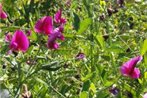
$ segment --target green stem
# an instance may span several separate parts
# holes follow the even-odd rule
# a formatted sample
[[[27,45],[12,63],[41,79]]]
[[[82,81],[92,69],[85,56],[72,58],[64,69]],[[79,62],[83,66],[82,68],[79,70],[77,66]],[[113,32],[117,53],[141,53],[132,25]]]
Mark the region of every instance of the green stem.
[[[21,82],[21,64],[19,62],[17,70],[18,72],[18,86],[15,94],[15,98],[18,98],[19,97],[19,93],[21,85],[22,85]]]
[[[51,85],[50,86],[53,90],[54,91],[63,98],[67,98],[63,95],[58,91]]]

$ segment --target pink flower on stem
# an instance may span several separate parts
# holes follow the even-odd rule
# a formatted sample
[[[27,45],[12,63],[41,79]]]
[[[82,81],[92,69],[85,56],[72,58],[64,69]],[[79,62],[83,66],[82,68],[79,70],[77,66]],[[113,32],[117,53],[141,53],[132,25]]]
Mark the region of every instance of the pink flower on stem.
[[[27,37],[24,33],[24,32],[20,30],[16,30],[14,34],[10,43],[10,49],[13,51],[19,51],[26,52],[29,47],[29,41]]]
[[[57,39],[64,40],[64,37],[62,33],[63,28],[61,27],[57,28],[56,28],[53,33],[52,32],[49,36],[47,45],[49,49],[56,49],[60,46],[59,45],[56,41]]]
[[[140,77],[140,72],[139,68],[137,68],[135,67],[137,63],[138,63],[142,60],[142,56],[139,56],[135,57],[126,62],[121,66],[120,70],[123,76],[128,76],[132,78],[137,79]]]
[[[3,19],[7,18],[7,14],[2,10],[2,4],[0,2],[0,18]]]
[[[35,25],[35,32],[44,34],[48,35],[52,33],[53,31],[53,22],[52,17],[48,16],[44,16],[44,17],[38,20]]]
[[[60,24],[65,24],[66,23],[66,19],[65,19],[61,17],[62,15],[62,10],[58,10],[55,15],[54,17],[55,23]]]

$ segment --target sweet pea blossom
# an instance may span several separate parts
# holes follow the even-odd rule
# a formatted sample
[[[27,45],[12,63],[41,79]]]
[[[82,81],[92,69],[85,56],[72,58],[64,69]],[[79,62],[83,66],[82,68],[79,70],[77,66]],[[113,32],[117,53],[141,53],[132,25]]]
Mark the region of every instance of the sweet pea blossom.
[[[45,16],[43,17],[36,22],[35,27],[35,32],[40,33],[47,35],[48,35],[53,32],[53,22],[52,17],[48,16]]]
[[[58,10],[55,15],[54,17],[55,23],[60,24],[65,24],[66,23],[66,19],[65,19],[61,17],[62,15],[62,10]]]
[[[132,78],[136,79],[140,77],[140,72],[139,68],[137,68],[135,67],[137,63],[138,63],[142,60],[142,56],[139,56],[135,57],[126,62],[121,66],[120,70],[123,76],[128,76]]]
[[[27,37],[24,33],[24,32],[20,30],[16,30],[14,34],[10,43],[10,46],[9,46],[12,51],[19,51],[26,52],[29,47],[29,41]]]
[[[60,46],[59,45],[56,41],[57,39],[64,40],[64,37],[62,33],[63,29],[64,28],[60,27],[53,30],[55,31],[49,35],[47,46],[49,49],[56,49]]]
[[[2,4],[0,2],[0,18],[3,19],[7,18],[7,14],[2,10]]]
[[[47,46],[49,49],[56,49],[60,46],[59,45],[56,41],[57,39],[64,40],[64,37],[62,33],[64,28],[64,24],[66,23],[66,19],[65,19],[61,17],[62,11],[60,10],[55,14],[54,21],[55,25],[53,25],[53,20],[51,16],[45,16],[38,20],[35,25],[35,32],[43,34],[48,35],[48,39]]]

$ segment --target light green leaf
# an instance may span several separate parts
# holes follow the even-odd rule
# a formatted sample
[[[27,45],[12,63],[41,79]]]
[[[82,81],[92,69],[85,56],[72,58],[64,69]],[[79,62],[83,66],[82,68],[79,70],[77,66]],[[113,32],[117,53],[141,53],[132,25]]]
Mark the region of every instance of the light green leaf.
[[[81,91],[80,98],[88,98],[88,92],[84,91],[82,93]]]
[[[102,35],[97,35],[96,37],[97,43],[102,47],[100,48],[104,48],[105,43],[104,45],[104,39]]]
[[[50,64],[44,65],[43,64],[41,69],[44,70],[55,71],[61,68],[62,67],[58,65],[60,65],[59,62],[53,62]]]
[[[73,24],[76,31],[78,31],[80,23],[80,18],[79,17],[76,13],[72,13],[74,14],[74,23]]]
[[[147,38],[146,41],[145,39],[141,49],[141,55],[144,55],[146,53],[147,49]]]
[[[41,83],[42,84],[43,84],[48,87],[48,84],[44,81],[42,79],[36,78],[35,77],[36,81],[37,81]]]
[[[96,88],[93,82],[92,84],[91,82],[90,87],[89,89],[93,91],[95,94],[96,92]]]
[[[29,36],[30,39],[34,41],[38,40],[37,39],[37,36],[35,32],[32,31],[31,36]]]
[[[91,23],[92,23],[92,20],[89,18],[86,19],[82,21],[81,21],[79,30],[78,31],[79,35],[80,34],[86,31]]]
[[[93,76],[93,73],[90,73],[88,74],[84,77],[82,77],[82,81],[87,81],[89,79]]]
[[[147,72],[144,73],[144,78],[147,79]]]

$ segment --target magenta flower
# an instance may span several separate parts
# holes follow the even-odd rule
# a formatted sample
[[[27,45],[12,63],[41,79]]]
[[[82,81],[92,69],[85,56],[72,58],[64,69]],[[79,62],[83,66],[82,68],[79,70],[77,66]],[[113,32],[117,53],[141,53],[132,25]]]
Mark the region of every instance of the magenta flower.
[[[62,10],[61,10],[57,11],[57,12],[54,17],[55,19],[55,23],[60,24],[65,24],[66,23],[66,19],[65,19],[61,17],[62,13]]]
[[[123,76],[128,76],[132,78],[136,79],[140,77],[140,72],[139,68],[137,68],[135,67],[137,63],[138,63],[142,60],[142,56],[139,56],[135,57],[126,62],[121,66],[120,70]]]
[[[14,34],[10,43],[10,49],[13,51],[19,51],[26,52],[29,47],[29,41],[27,37],[24,33],[24,32],[20,30],[16,30]]]
[[[7,14],[2,10],[2,4],[0,4],[0,18],[3,19],[7,18]]]
[[[64,40],[64,37],[62,33],[63,28],[61,27],[57,28],[56,28],[53,33],[50,34],[48,40],[47,47],[50,49],[56,49],[60,46],[59,45],[56,41],[57,39]]]
[[[44,16],[44,17],[38,20],[35,25],[35,32],[44,34],[48,35],[52,33],[53,31],[53,22],[52,17],[48,16]]]

